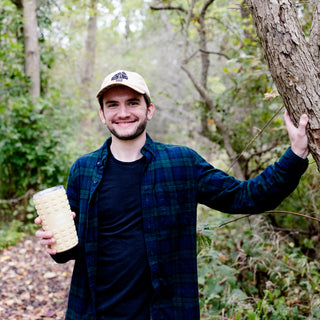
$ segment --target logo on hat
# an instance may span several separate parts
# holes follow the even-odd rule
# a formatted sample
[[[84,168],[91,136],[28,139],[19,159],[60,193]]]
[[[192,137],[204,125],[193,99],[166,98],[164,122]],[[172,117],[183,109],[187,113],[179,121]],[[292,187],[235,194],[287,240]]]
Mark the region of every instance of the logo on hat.
[[[111,81],[122,82],[124,78],[125,79],[128,80],[128,77],[126,73],[124,72],[120,72],[116,74],[111,78]]]

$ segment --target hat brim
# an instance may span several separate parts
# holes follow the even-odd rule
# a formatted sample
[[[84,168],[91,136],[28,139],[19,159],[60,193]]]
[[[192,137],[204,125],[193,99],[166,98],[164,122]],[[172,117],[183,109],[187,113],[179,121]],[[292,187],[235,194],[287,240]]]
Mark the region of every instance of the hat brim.
[[[149,95],[147,93],[142,91],[138,89],[133,86],[123,83],[119,83],[121,82],[117,83],[111,84],[99,90],[99,91],[96,96],[99,99],[110,89],[114,87],[122,86],[130,88],[139,93],[144,95],[145,94]]]

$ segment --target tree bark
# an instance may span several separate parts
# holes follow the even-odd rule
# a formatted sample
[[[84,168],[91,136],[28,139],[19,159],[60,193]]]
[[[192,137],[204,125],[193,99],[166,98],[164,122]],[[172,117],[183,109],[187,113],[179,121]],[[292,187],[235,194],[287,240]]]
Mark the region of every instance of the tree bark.
[[[89,16],[87,30],[87,34],[85,44],[85,51],[83,65],[83,72],[81,82],[83,95],[87,101],[90,108],[92,107],[92,100],[91,96],[92,96],[91,84],[93,77],[94,71],[95,53],[96,41],[97,19],[97,0],[91,0],[90,3]]]
[[[298,124],[301,113],[308,113],[309,121],[307,132],[309,140],[309,148],[320,172],[320,80],[319,76],[320,72],[319,67],[319,12],[320,6],[318,2],[315,10],[311,35],[308,43],[297,16],[296,10],[290,0],[267,0],[263,1],[257,0],[246,0],[252,15],[256,28],[258,36],[261,42],[265,58],[267,62],[271,73],[284,104],[296,125]]]
[[[37,9],[36,0],[22,0],[23,8],[24,34],[25,60],[25,70],[26,74],[30,79],[32,83],[31,88],[31,95],[35,98],[40,97],[40,58],[38,38],[37,25]]]

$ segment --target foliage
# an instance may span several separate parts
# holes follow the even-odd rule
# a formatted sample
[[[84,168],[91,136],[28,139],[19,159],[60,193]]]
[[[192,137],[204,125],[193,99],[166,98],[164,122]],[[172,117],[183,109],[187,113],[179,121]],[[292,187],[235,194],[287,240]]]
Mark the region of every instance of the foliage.
[[[12,222],[2,225],[0,231],[0,250],[1,250],[9,246],[14,245],[23,238],[24,233],[21,231],[22,225],[23,227],[23,222],[18,220],[13,220]]]
[[[0,104],[0,155],[0,199],[8,199],[17,198],[25,194],[30,190],[36,191],[43,188],[58,184],[65,184],[71,161],[74,157],[76,152],[70,142],[73,136],[74,120],[79,119],[80,113],[73,113],[72,99],[66,99],[61,95],[59,86],[50,86],[50,91],[47,83],[43,81],[43,92],[49,91],[35,102],[29,94],[29,81],[24,74],[24,65],[23,46],[18,32],[21,28],[22,14],[11,2],[2,0],[3,7],[0,13],[1,30],[0,35],[1,46],[0,55],[3,59],[0,65],[0,89],[1,93]],[[22,203],[10,202],[0,203],[0,217],[5,220],[10,220],[17,217],[23,221],[31,218],[30,212],[27,208],[29,199],[25,199]],[[50,65],[45,51],[42,56],[47,62],[46,67]],[[44,77],[49,78],[48,72]]]
[[[1,184],[0,194],[9,199],[17,197],[22,195],[30,189],[36,190],[59,184],[65,184],[71,160],[74,154],[69,148],[69,138],[72,134],[72,130],[70,116],[72,115],[68,106],[59,106],[58,97],[48,99],[42,99],[35,103],[25,97],[14,98],[8,101],[4,111],[0,116],[0,120],[3,124],[0,130],[0,146],[1,152],[0,157],[1,179]]]
[[[27,93],[29,88],[29,83],[24,74],[24,56],[21,31],[23,26],[21,13],[17,10],[11,2],[7,0],[1,0],[0,21],[0,95],[1,99],[0,108],[0,113],[4,112],[6,105],[6,101],[19,95],[23,95]]]
[[[199,284],[202,319],[216,319],[220,316],[235,319],[320,319],[319,281],[320,276],[318,260],[312,260],[303,254],[300,248],[295,246],[288,236],[284,236],[274,232],[271,226],[267,224],[265,218],[252,218],[250,225],[242,220],[235,225],[228,225],[222,228],[213,227],[207,224],[199,224],[200,230],[198,238],[201,249],[198,255]],[[201,218],[207,221],[213,219],[218,213],[207,212],[203,210]],[[207,236],[207,244],[199,240]]]
[[[14,220],[2,224],[0,228],[0,251],[7,247],[15,245],[19,242],[26,237],[26,235],[30,234],[35,232],[35,228],[34,224],[25,224],[20,220],[14,219]]]
[[[23,31],[22,14],[9,0],[0,0],[0,199],[12,199],[25,195],[28,190],[34,191],[57,184],[65,184],[71,162],[79,155],[101,144],[105,133],[94,121],[98,110],[89,110],[81,95],[79,84],[87,19],[89,13],[89,0],[39,1],[38,16],[41,57],[41,98],[34,102],[28,94],[30,84],[24,73]],[[199,219],[198,250],[199,284],[202,319],[320,319],[319,282],[319,225],[312,222],[284,214],[264,214],[264,219],[252,218],[220,228],[215,227],[226,219],[225,215],[203,209]],[[201,78],[199,11],[203,3],[195,0],[194,16],[186,30],[186,10],[191,2],[170,0],[154,2],[177,8],[162,14],[148,10],[149,1],[102,1],[98,2],[99,14],[95,75],[91,87],[98,88],[105,73],[118,68],[134,69],[145,75],[157,109],[157,138],[165,136],[169,143],[185,141],[207,153],[215,163],[222,162],[227,168],[231,165],[223,158],[224,144],[213,120],[212,113],[180,70],[180,65],[186,49],[182,40],[187,36],[187,53],[194,58],[188,63],[197,76]],[[249,15],[237,1],[215,0],[205,18],[206,32],[210,63],[206,84],[219,118],[227,129],[233,148],[241,156],[241,165],[247,178],[253,177],[281,154],[289,141],[283,137],[284,125],[280,116],[275,117],[268,128],[246,149],[251,139],[259,133],[282,105],[271,79]],[[3,226],[0,232],[0,249],[13,244],[30,231],[30,224],[35,212],[29,196],[18,202],[0,203],[0,216]],[[280,209],[319,216],[319,181],[315,166],[311,165],[294,194],[283,202]],[[299,17],[306,35],[310,27],[312,7],[310,2],[298,1]],[[205,116],[210,132],[205,143],[200,134],[200,120]]]

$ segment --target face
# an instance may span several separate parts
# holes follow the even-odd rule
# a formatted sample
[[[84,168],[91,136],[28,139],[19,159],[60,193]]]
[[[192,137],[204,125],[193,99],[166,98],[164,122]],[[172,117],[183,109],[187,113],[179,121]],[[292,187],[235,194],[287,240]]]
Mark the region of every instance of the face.
[[[132,89],[124,86],[110,88],[103,96],[103,110],[100,108],[100,117],[103,123],[106,124],[109,130],[113,136],[121,140],[132,140],[138,137],[146,131],[147,121],[151,119],[154,111],[154,107],[152,103],[147,109],[147,106],[143,95],[138,93]]]

